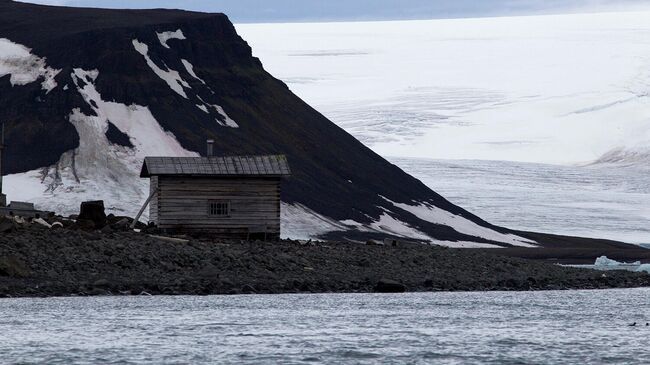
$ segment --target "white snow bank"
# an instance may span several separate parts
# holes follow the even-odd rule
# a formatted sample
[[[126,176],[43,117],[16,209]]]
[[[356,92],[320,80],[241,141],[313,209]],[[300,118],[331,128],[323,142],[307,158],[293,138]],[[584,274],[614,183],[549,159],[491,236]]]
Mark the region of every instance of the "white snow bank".
[[[363,231],[367,231],[370,229],[363,224],[359,222],[355,221],[351,219],[348,219],[339,221],[341,223],[347,226]]]
[[[506,243],[514,246],[527,247],[537,247],[534,241],[511,234],[504,234],[479,225],[461,216],[456,215],[427,203],[421,203],[417,205],[411,205],[394,202],[382,196],[381,197],[395,206],[411,213],[422,220],[436,224],[448,226],[460,233],[475,237],[478,237],[492,241]]]
[[[282,238],[287,239],[314,239],[318,236],[333,231],[343,231],[348,229],[343,224],[319,214],[312,210],[298,203],[290,204],[282,202],[281,209]]]
[[[378,220],[372,223],[370,227],[378,231],[396,236],[420,240],[427,241],[431,241],[431,237],[420,231],[397,219],[385,212],[380,216]]]
[[[503,248],[500,246],[492,244],[466,241],[444,241],[432,239],[430,236],[391,216],[389,211],[384,212],[378,220],[374,222],[368,227],[372,231],[385,234],[428,242],[436,245],[454,248]],[[341,221],[352,227],[353,226],[357,225],[357,229],[363,230],[363,226],[359,227],[359,223],[352,221]]]
[[[169,31],[160,33],[157,32],[157,35],[160,42],[162,46],[168,49],[170,49],[169,45],[166,43],[171,39],[185,40],[187,39],[184,35],[181,29],[179,29],[173,32]]]
[[[346,231],[352,229],[364,232],[372,232],[391,235],[408,239],[415,239],[431,243],[437,245],[455,248],[500,248],[500,246],[482,243],[460,241],[460,242],[434,240],[425,234],[396,219],[386,212],[381,216],[379,220],[369,225],[363,224],[350,219],[339,221],[326,217],[300,204],[288,204],[283,202],[281,206],[282,238],[301,239],[315,239],[320,235],[330,232],[341,231]]]
[[[502,248],[501,246],[484,243],[464,241],[442,241],[433,239],[424,233],[397,219],[396,219],[386,212],[379,217],[379,220],[371,224],[370,227],[379,232],[389,234],[400,237],[415,239],[431,243],[435,245],[456,248]]]
[[[5,38],[0,38],[0,77],[10,75],[10,81],[13,86],[18,85],[25,85],[37,81],[41,76],[44,80],[41,84],[43,90],[48,93],[57,86],[55,78],[60,72],[60,69],[54,69],[46,65],[46,59],[32,54],[30,49],[22,45],[15,43]]]
[[[75,69],[71,75],[77,90],[97,116],[84,115],[80,109],[74,109],[68,117],[79,135],[79,147],[63,154],[55,165],[24,173],[7,176],[4,185],[11,200],[33,201],[39,209],[51,210],[61,214],[69,214],[78,213],[80,201],[104,199],[108,212],[116,214],[135,215],[148,194],[148,180],[139,178],[139,173],[144,156],[199,156],[195,153],[185,150],[171,133],[164,131],[146,106],[128,105],[103,100],[94,83],[100,72]],[[112,144],[106,136],[109,121],[128,136],[134,147],[130,148]]]
[[[489,249],[496,248],[504,248],[501,246],[485,243],[472,242],[466,241],[459,241],[455,242],[451,241],[434,241],[433,244],[452,248],[491,248]]]
[[[78,90],[88,104],[105,122],[110,121],[122,132],[129,136],[139,157],[152,156],[198,156],[198,154],[184,149],[173,134],[163,130],[147,106],[128,105],[112,102],[104,101],[93,83],[88,82],[82,87],[78,84],[79,79],[86,80],[90,77],[94,81],[98,75],[98,71],[85,71],[81,69],[74,69],[72,76]]]
[[[189,84],[182,78],[178,72],[165,66],[167,70],[162,69],[148,56],[149,47],[144,43],[139,42],[136,38],[132,42],[136,51],[144,57],[149,67],[153,70],[155,74],[168,84],[170,88],[180,95],[187,99],[188,98],[184,88],[191,88]]]

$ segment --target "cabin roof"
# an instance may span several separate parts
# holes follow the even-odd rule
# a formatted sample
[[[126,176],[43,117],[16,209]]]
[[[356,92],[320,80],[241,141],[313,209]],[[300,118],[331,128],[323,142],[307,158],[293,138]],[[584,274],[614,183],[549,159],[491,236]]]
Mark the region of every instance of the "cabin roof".
[[[291,175],[291,173],[286,156],[282,155],[260,155],[258,156],[223,156],[201,157],[145,157],[140,176],[144,178],[163,175],[170,176],[236,176],[259,177],[278,177]]]

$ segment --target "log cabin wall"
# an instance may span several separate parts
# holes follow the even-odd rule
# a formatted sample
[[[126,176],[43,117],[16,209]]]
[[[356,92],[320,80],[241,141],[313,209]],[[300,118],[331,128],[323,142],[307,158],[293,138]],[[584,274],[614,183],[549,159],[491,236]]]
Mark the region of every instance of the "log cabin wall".
[[[280,238],[280,201],[281,179],[277,177],[213,177],[191,176],[152,176],[151,189],[158,188],[158,192],[151,201],[151,219],[163,230],[184,232],[208,232],[219,236],[249,238],[251,234],[266,234],[267,238]]]
[[[159,193],[157,192],[158,186],[158,176],[150,176],[150,194],[153,194],[155,190],[156,193],[150,202],[149,208],[150,212],[149,217],[149,221],[154,222],[157,226],[158,222],[158,199]]]

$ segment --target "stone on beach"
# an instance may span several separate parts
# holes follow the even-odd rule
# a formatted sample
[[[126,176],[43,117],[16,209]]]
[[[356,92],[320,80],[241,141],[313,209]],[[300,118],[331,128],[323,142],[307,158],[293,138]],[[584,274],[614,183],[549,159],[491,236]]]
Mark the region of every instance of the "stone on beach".
[[[100,200],[101,201],[89,201],[81,203],[80,212],[78,219],[79,221],[83,220],[87,220],[93,222],[96,229],[102,229],[106,224],[107,219],[104,208],[104,202]]]
[[[375,291],[379,293],[401,293],[406,291],[406,286],[396,281],[388,279],[383,278],[380,279],[375,287]]]

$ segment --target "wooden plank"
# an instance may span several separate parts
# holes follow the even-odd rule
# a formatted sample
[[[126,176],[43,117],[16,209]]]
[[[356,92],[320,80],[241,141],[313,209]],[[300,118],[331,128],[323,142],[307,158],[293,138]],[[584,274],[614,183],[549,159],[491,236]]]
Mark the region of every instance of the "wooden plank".
[[[185,229],[194,231],[203,230],[219,232],[234,231],[248,232],[249,228],[255,226],[265,226],[270,234],[279,234],[281,226],[280,221],[280,178],[260,179],[232,178],[228,179],[216,178],[168,177],[160,177],[157,182],[159,190],[156,203],[158,227],[162,229]],[[209,216],[208,211],[209,201],[229,201],[231,205],[230,217],[221,217]]]

